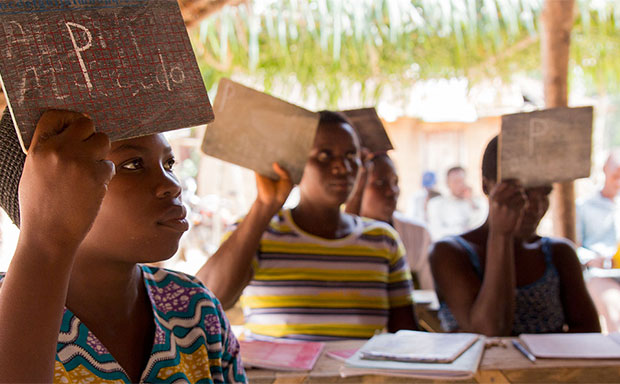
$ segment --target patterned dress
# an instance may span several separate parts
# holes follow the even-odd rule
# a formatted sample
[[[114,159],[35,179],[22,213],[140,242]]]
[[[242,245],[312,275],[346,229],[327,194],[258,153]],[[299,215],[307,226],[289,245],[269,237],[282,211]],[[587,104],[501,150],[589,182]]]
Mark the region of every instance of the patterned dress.
[[[542,238],[542,251],[545,258],[546,267],[543,276],[535,282],[516,288],[515,311],[512,334],[517,335],[524,333],[553,333],[562,332],[565,324],[565,317],[560,295],[560,277],[552,259],[551,242],[549,238]],[[448,306],[442,302],[438,314],[442,327],[446,331],[453,331],[458,330],[459,326]],[[482,281],[483,271],[477,254],[471,245],[460,236],[452,237],[464,248],[474,269]]]
[[[197,279],[184,274],[154,267],[141,266],[146,287],[153,309],[155,325],[155,335],[150,357],[141,377],[141,382],[150,383],[188,382],[193,383],[231,383],[247,381],[239,353],[239,345],[232,332],[218,300]],[[76,315],[65,308],[58,340],[54,377],[54,383],[131,383],[129,377],[107,349]],[[1,273],[0,282],[5,277]]]

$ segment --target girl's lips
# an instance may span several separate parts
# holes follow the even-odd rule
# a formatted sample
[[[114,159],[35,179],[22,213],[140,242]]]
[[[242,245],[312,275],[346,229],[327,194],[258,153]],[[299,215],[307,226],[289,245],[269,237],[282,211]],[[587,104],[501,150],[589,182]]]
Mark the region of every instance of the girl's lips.
[[[170,219],[158,222],[159,225],[181,232],[186,232],[189,228],[189,224],[186,218],[178,218],[176,219]]]
[[[189,230],[189,224],[186,218],[186,208],[182,205],[173,205],[169,208],[168,208],[157,223],[157,224],[179,231],[183,232]]]

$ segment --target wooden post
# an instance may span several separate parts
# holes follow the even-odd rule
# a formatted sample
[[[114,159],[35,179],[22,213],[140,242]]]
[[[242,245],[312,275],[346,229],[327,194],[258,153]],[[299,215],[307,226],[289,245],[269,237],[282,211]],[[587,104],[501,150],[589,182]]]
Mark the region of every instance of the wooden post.
[[[541,49],[545,104],[547,108],[568,106],[568,67],[570,47],[570,36],[574,18],[574,0],[545,0],[541,17]],[[574,182],[569,182],[554,184],[554,190],[551,197],[551,205],[553,217],[554,234],[576,242],[576,220]]]

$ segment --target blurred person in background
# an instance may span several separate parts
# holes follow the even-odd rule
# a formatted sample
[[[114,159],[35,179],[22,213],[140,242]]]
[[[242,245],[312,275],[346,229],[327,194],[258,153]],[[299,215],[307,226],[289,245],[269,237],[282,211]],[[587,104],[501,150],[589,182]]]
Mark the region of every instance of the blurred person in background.
[[[617,195],[620,191],[620,155],[616,152],[610,154],[605,163],[603,169],[605,179],[603,187],[592,196],[577,202],[577,219],[578,253],[581,263],[589,270],[586,274],[587,280],[587,285],[599,314],[603,330],[607,332],[615,332],[620,330],[620,279],[610,277],[597,277],[596,269],[603,268],[620,268],[614,256],[618,251],[620,224],[620,206]]]
[[[435,172],[429,171],[425,171],[422,176],[422,188],[413,194],[410,201],[407,216],[419,222],[427,223],[428,221],[427,209],[429,200],[442,194],[435,189],[437,181]]]
[[[482,198],[472,197],[472,190],[470,186],[466,184],[466,174],[465,169],[459,166],[455,166],[448,170],[446,176],[446,183],[449,191],[449,195],[444,195],[433,198],[428,202],[428,227],[434,242],[446,236],[459,234],[475,227],[483,222],[487,212],[487,205]]]
[[[483,190],[489,200],[489,212],[486,221],[479,228],[457,235],[447,237],[436,243],[431,250],[430,261],[440,305],[438,316],[445,331],[470,332],[483,334],[487,336],[510,336],[525,333],[601,332],[596,310],[584,283],[580,263],[572,244],[567,239],[542,237],[537,234],[538,225],[549,207],[549,195],[552,190],[552,185],[524,188],[518,180],[497,180],[497,159],[498,149],[497,136],[489,142],[484,154],[482,164]]]

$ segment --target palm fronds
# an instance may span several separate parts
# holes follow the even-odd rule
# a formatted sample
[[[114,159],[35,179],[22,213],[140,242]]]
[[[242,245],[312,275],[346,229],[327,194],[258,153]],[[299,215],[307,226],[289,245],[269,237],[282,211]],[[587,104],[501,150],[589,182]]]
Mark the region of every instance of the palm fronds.
[[[307,90],[319,95],[327,106],[334,106],[342,96],[343,84],[361,84],[362,91],[369,101],[375,100],[385,84],[409,85],[419,80],[435,78],[466,77],[473,83],[483,78],[494,77],[508,78],[515,72],[531,72],[538,75],[540,66],[538,36],[538,22],[543,0],[255,0],[235,7],[225,6],[221,12],[206,19],[190,31],[197,56],[208,86],[212,86],[221,76],[244,74],[263,78],[267,89],[275,82],[282,83],[293,77]],[[579,1],[572,41],[571,62],[574,73],[584,77],[598,88],[617,89],[620,75],[620,5],[613,0]]]

